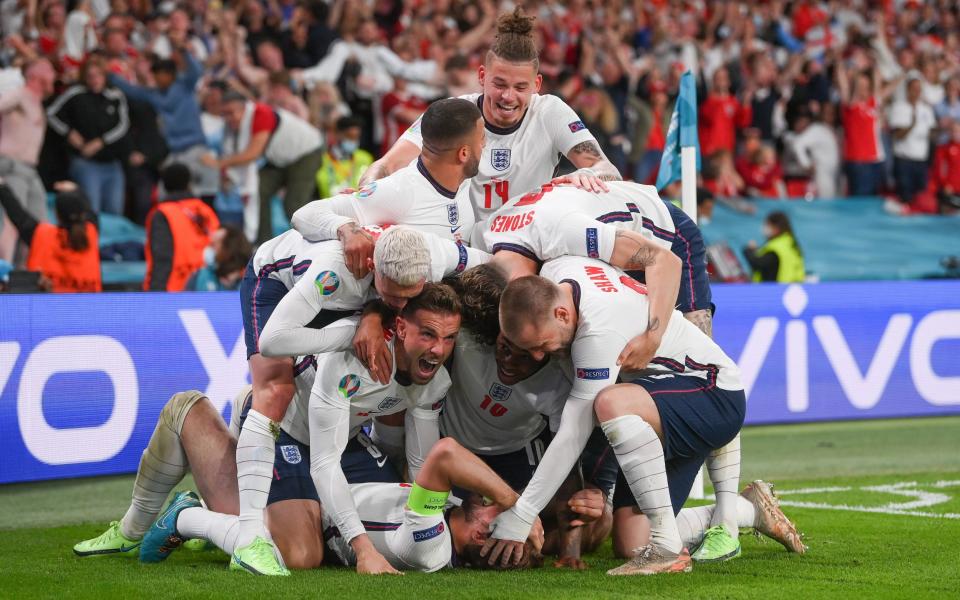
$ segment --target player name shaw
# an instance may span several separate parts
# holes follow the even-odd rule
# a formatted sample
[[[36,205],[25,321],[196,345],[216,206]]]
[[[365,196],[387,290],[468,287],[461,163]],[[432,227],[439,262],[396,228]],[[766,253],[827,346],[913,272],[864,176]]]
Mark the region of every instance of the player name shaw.
[[[618,288],[610,281],[605,271],[602,267],[590,266],[584,266],[585,272],[589,279],[603,292],[619,292]]]
[[[501,215],[493,219],[490,226],[490,231],[495,232],[517,231],[526,227],[533,221],[535,210],[517,215],[505,216]]]

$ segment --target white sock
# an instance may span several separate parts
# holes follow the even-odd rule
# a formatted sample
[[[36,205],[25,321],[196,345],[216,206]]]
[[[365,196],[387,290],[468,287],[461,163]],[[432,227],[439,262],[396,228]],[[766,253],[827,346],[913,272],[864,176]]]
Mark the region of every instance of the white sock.
[[[146,448],[142,454],[134,484],[131,504],[120,522],[121,531],[127,539],[140,540],[158,516],[169,493],[182,480],[188,469],[188,461],[181,444],[179,431],[186,413],[192,405],[186,406],[182,415],[171,414],[171,402],[164,409]]]
[[[682,509],[677,516],[678,528],[685,547],[691,548],[700,544],[706,531],[711,525],[712,518],[715,513],[716,504]],[[738,495],[735,502],[736,522],[738,527],[755,527],[756,509],[751,502]]]
[[[737,498],[740,498],[738,489],[739,485],[741,454],[740,434],[723,447],[712,452],[708,457],[706,462],[709,478],[714,487],[716,500],[716,508],[711,519],[710,526],[723,525],[732,536],[737,537]]]
[[[182,510],[179,514],[176,525],[177,532],[185,538],[206,540],[215,545],[228,554],[232,554],[237,546],[237,541],[240,530],[240,522],[237,516],[213,512],[201,507],[193,507]]]
[[[660,548],[678,553],[684,548],[673,512],[665,467],[662,445],[654,430],[638,415],[625,415],[600,424],[615,453],[626,480],[642,513],[648,517],[651,525],[651,542]]]
[[[239,495],[239,537],[237,541],[239,546],[245,546],[258,536],[267,538],[263,517],[263,512],[266,506],[272,481],[275,452],[275,439],[272,431],[270,419],[251,408],[244,422],[238,441],[236,455]]]

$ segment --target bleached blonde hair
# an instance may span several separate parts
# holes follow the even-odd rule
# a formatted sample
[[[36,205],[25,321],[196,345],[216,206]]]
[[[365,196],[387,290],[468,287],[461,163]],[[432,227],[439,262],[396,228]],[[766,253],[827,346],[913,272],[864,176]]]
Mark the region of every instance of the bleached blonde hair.
[[[398,226],[389,227],[379,238],[374,249],[374,265],[376,270],[380,275],[401,286],[405,287],[414,285],[428,278],[431,265],[430,253],[424,236],[419,232],[411,228]]]

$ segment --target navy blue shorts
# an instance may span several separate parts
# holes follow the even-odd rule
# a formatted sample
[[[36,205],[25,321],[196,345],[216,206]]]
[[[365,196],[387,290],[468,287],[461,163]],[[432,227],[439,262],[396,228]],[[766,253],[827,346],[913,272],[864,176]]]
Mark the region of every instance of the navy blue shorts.
[[[666,373],[637,379],[631,382],[642,387],[650,393],[658,409],[663,435],[663,447],[666,470],[674,512],[679,512],[689,495],[691,487],[704,461],[713,450],[723,447],[739,433],[745,417],[745,395],[742,390],[731,391],[718,388],[712,379],[705,379],[672,373]],[[614,508],[636,505],[633,496],[621,472],[614,495]]]
[[[275,456],[273,477],[268,498],[267,505],[287,500],[312,500],[320,502],[310,471],[310,455],[309,446],[298,441],[282,429],[275,445]],[[361,431],[357,436],[350,440],[341,457],[341,465],[348,483],[384,482],[397,483],[401,481],[395,469],[387,460],[385,455]],[[241,417],[241,426],[252,405],[252,395],[248,395]]]
[[[682,261],[680,286],[677,301],[677,309],[684,313],[705,309],[714,310],[707,268],[706,250],[702,235],[698,227],[682,210],[670,202],[666,202],[675,226],[671,249]],[[629,275],[641,282],[645,282],[645,275],[643,271],[628,271]],[[668,231],[659,236],[665,239]]]
[[[269,273],[275,271],[268,265],[263,268],[259,274],[254,272],[252,260],[247,267],[239,288],[245,340],[248,360],[252,355],[259,353],[259,339],[263,329],[273,311],[288,291],[287,287],[281,282],[269,277]]]
[[[252,260],[248,265],[239,287],[246,349],[248,359],[253,355],[259,353],[259,338],[269,318],[277,305],[289,291],[283,283],[270,277],[269,274],[284,268],[292,268],[296,274],[307,269],[310,265],[309,260],[294,266],[292,257],[283,261],[264,266],[257,275],[254,271]],[[315,329],[321,329],[333,322],[356,312],[349,310],[323,310],[306,326]]]
[[[552,437],[549,428],[544,428],[540,435],[522,449],[502,455],[478,455],[481,459],[515,490],[522,491],[532,478]],[[580,463],[585,483],[590,484],[602,490],[608,497],[614,485],[619,469],[616,459],[601,429],[595,428],[580,458]]]

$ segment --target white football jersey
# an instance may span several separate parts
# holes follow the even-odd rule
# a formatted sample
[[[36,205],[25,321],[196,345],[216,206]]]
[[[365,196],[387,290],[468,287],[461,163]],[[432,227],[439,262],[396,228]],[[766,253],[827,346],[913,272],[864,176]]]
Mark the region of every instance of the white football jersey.
[[[452,545],[449,529],[443,513],[424,517],[405,508],[412,484],[402,483],[362,483],[350,485],[350,491],[366,533],[375,547],[393,567],[399,570],[413,570],[425,572],[433,572],[451,564]],[[350,544],[341,536],[331,515],[323,510],[322,523],[327,545],[345,565],[356,566],[356,556]]]
[[[394,414],[408,409],[426,419],[437,420],[451,381],[445,367],[440,366],[431,381],[424,385],[400,385],[393,377],[396,373],[396,360],[389,384],[382,384],[370,377],[368,370],[352,351],[344,351],[317,355],[317,376],[311,391],[309,403],[314,404],[323,403],[349,407],[350,415],[350,437],[354,436],[361,426],[369,422],[374,417]],[[395,355],[394,338],[388,342],[389,351]],[[307,412],[303,412],[303,420],[307,419]]]
[[[509,386],[501,383],[497,371],[494,348],[478,343],[468,331],[462,330],[458,336],[451,372],[452,383],[440,420],[441,433],[446,436],[452,437],[474,453],[490,455],[504,454],[518,450],[538,436],[547,424],[546,416],[554,430],[559,424],[560,415],[571,386],[571,375],[555,360],[551,360],[528,379]]]
[[[604,388],[616,382],[620,370],[616,360],[628,341],[646,330],[649,310],[646,287],[616,268],[597,260],[568,256],[549,261],[542,267],[540,275],[556,283],[569,283],[572,287],[579,319],[571,353],[574,370],[574,378],[571,396],[591,401]],[[709,384],[727,390],[743,390],[737,365],[722,350],[717,344],[675,310],[672,315],[654,359],[649,367],[704,379]]]
[[[362,308],[365,302],[376,295],[371,273],[358,281],[346,267],[341,241],[310,242],[295,230],[291,230],[264,243],[258,250],[253,260],[254,271],[262,277],[269,277],[281,282],[289,289],[296,288],[307,302],[318,312],[322,309],[353,310]],[[429,280],[439,282],[446,276],[455,274],[489,260],[490,256],[479,250],[469,248],[460,243],[424,232],[423,236],[430,253],[431,261]]]
[[[575,111],[557,96],[533,94],[526,112],[519,123],[507,129],[499,128],[489,122],[485,123],[486,143],[479,167],[479,174],[469,181],[469,192],[477,222],[485,219],[511,198],[535,190],[552,178],[561,155],[566,156],[575,145],[588,141],[597,142]],[[419,119],[400,137],[422,148],[422,138]],[[471,94],[460,97],[477,103],[482,108],[482,94]]]
[[[554,186],[548,183],[537,191],[513,199],[476,228],[482,232],[485,247],[493,253],[503,250],[516,252],[535,260],[544,261],[562,256],[571,255],[608,260],[613,249],[614,239],[610,227],[597,226],[596,221],[610,226],[629,229],[670,250],[676,229],[668,207],[659,196],[655,187],[629,182],[608,182],[609,192],[595,193],[568,185]]]
[[[355,221],[361,225],[405,225],[418,230],[456,241],[469,241],[475,220],[469,196],[469,185],[464,181],[457,190],[447,190],[432,177],[419,158],[386,177],[368,183],[352,194],[340,194],[327,199],[314,201],[297,211],[293,217],[294,226],[310,240],[337,240],[337,229],[345,223]]]

